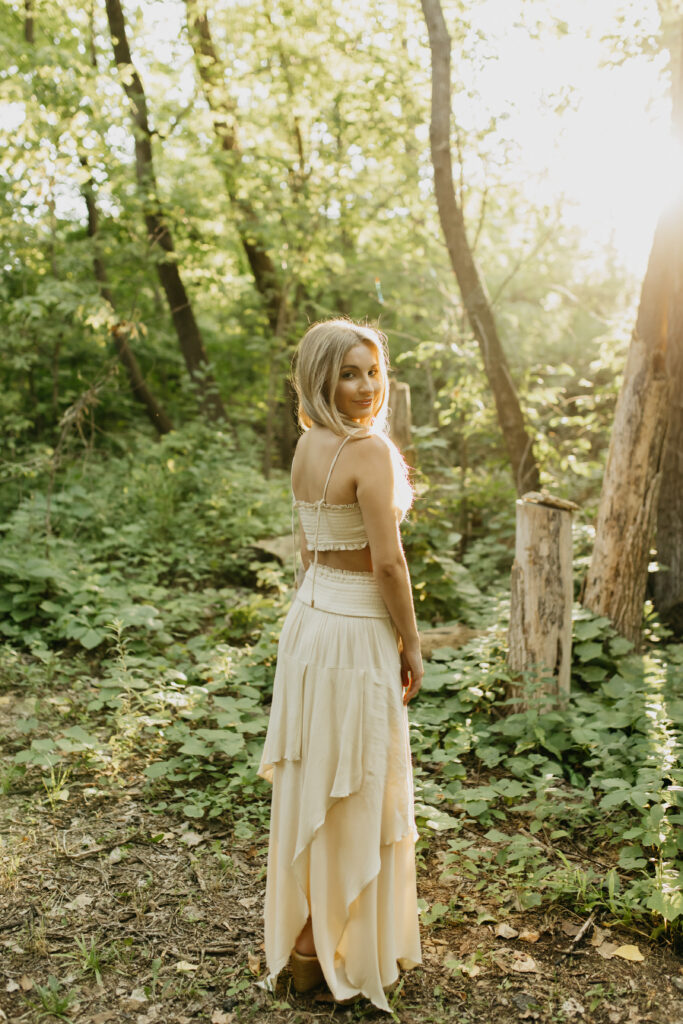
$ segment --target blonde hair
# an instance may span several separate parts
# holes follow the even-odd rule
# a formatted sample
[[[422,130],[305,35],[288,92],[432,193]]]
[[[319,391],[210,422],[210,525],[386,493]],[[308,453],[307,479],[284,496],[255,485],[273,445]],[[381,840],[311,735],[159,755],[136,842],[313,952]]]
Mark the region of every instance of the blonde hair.
[[[389,388],[388,373],[389,359],[386,335],[378,329],[341,317],[313,324],[302,337],[294,357],[292,380],[298,396],[298,422],[305,432],[315,423],[341,436],[361,437],[370,434],[380,434],[391,452],[395,480],[395,504],[404,516],[412,504],[413,494],[406,463],[398,448],[388,436]],[[379,402],[369,423],[359,424],[339,411],[334,402],[334,396],[346,355],[350,349],[360,343],[370,346],[375,350],[382,386]]]
[[[387,338],[380,330],[342,318],[315,323],[306,332],[300,342],[295,357],[293,381],[298,397],[298,420],[303,430],[307,430],[315,423],[343,436],[357,436],[386,430],[389,392]],[[369,425],[361,425],[339,412],[333,400],[347,352],[359,343],[372,346],[376,353],[382,385],[380,400]]]

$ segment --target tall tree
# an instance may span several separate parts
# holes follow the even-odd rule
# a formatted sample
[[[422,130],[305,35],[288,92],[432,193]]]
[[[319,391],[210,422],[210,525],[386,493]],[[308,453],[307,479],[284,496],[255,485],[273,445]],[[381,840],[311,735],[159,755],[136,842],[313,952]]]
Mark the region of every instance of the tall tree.
[[[144,203],[146,228],[150,245],[156,254],[155,263],[158,276],[167,298],[180,347],[188,370],[199,392],[203,410],[212,419],[225,418],[225,410],[219,394],[216,382],[210,369],[202,338],[190,300],[181,277],[171,232],[159,198],[153,159],[152,140],[146,98],[142,82],[134,66],[127,38],[125,22],[120,0],[106,0],[106,7],[116,64],[124,71],[122,82],[129,101],[134,125],[134,138],[137,180]]]
[[[665,453],[657,514],[656,533],[657,557],[660,567],[654,578],[654,603],[662,617],[673,629],[678,637],[683,636],[683,360],[679,356],[678,368],[672,391],[668,437]]]
[[[288,353],[287,332],[291,317],[288,299],[288,282],[282,272],[278,273],[275,263],[268,250],[259,216],[252,203],[239,189],[240,166],[242,159],[236,103],[228,90],[226,70],[215,47],[207,14],[199,0],[186,0],[188,32],[205,98],[210,110],[215,135],[223,156],[222,169],[227,191],[235,217],[234,223],[257,290],[261,296],[272,336],[268,358],[266,408],[266,428],[263,469],[268,478],[272,463],[277,419],[282,423],[281,449],[288,463],[296,438],[293,413],[293,394],[283,388]],[[297,124],[296,137],[300,168],[303,164],[303,141]]]
[[[214,131],[224,157],[222,168],[227,191],[236,216],[235,225],[258,291],[263,297],[269,325],[274,334],[281,325],[286,297],[280,284],[274,263],[261,236],[258,216],[249,200],[240,195],[238,190],[239,166],[242,156],[238,135],[237,108],[226,83],[227,76],[214,44],[207,14],[197,0],[186,0],[188,32],[205,98],[211,112]]]
[[[132,325],[119,318],[110,328],[111,334],[118,357],[126,372],[134,398],[142,405],[155,429],[162,435],[169,432],[173,429],[172,421],[162,406],[158,403],[147,384],[136,357],[129,344],[129,336]],[[115,313],[115,302],[109,284],[105,265],[100,252],[98,234],[98,212],[91,178],[81,188],[86,203],[88,222],[88,234],[93,247],[93,270],[102,297]]]
[[[683,415],[680,408],[681,393],[674,388],[683,373],[683,194],[676,204],[662,214],[656,229],[641,293],[637,319],[627,357],[624,378],[617,404],[599,506],[595,543],[582,602],[595,613],[608,616],[622,634],[637,644],[640,637],[650,555],[659,508],[658,535],[659,559],[674,568],[673,576],[663,572],[656,585],[660,603],[668,610],[683,599],[681,584],[683,543],[682,467]],[[680,119],[683,100],[683,79],[679,73],[672,92],[674,121]],[[667,447],[668,432],[672,440]]]
[[[454,188],[450,138],[451,100],[451,84],[450,71],[451,43],[439,0],[421,0],[429,36],[432,65],[432,95],[430,140],[435,192],[440,219],[452,268],[456,277],[469,323],[480,349],[486,375],[493,393],[498,419],[512,468],[516,489],[519,494],[540,488],[540,476],[534,454],[532,438],[527,431],[517,392],[512,379],[484,282],[480,276],[468,238],[462,209],[457,200]]]
[[[674,377],[671,392],[668,432],[657,512],[656,535],[657,557],[661,567],[654,579],[654,602],[659,612],[677,634],[683,636],[683,330],[678,330],[672,339],[676,347]],[[679,18],[677,26],[677,47],[670,47],[673,80],[672,111],[673,130],[679,141],[683,144],[683,25]],[[679,280],[679,293],[683,300],[683,291]],[[679,263],[678,272],[683,276],[683,268]]]
[[[607,615],[622,635],[637,643],[640,637],[649,561],[659,497],[674,375],[674,360],[680,337],[682,301],[679,272],[683,224],[680,208],[674,216],[670,212],[661,218],[657,227],[642,288],[637,319],[628,352],[623,381],[616,408],[599,507],[594,548],[586,581],[583,604],[597,614]]]
[[[163,407],[157,402],[147,384],[136,357],[129,344],[128,337],[131,326],[122,320],[113,324],[110,330],[117,355],[127,375],[134,398],[144,407],[151,422],[160,435],[173,430],[173,424]],[[92,247],[93,272],[101,295],[114,312],[115,306],[99,244],[98,229],[99,220],[92,177],[88,176],[81,186],[81,192],[85,201],[87,213],[87,228]],[[30,45],[34,45],[34,23],[32,15],[32,0],[25,0],[25,40]],[[94,35],[91,25],[90,40],[90,51],[91,65],[96,69],[97,65],[94,44]],[[87,174],[88,168],[86,157],[81,157],[81,165]]]

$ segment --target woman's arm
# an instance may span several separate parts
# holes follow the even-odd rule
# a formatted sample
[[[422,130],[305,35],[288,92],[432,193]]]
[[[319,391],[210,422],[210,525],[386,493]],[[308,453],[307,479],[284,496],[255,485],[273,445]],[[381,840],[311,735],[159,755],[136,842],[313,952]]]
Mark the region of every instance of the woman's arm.
[[[409,574],[400,538],[398,516],[394,501],[395,485],[391,454],[386,443],[380,437],[370,437],[357,444],[358,458],[356,477],[357,497],[368,537],[374,575],[382,597],[401,639],[401,666],[402,683],[405,688],[404,703],[408,702],[420,689],[423,673],[423,668]]]

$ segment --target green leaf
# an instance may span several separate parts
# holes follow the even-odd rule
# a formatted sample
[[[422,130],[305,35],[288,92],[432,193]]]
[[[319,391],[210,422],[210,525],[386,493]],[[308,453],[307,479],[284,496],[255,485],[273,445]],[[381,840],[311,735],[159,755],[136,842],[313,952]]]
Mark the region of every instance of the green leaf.
[[[683,913],[683,892],[679,888],[666,893],[659,891],[652,894],[646,899],[645,904],[648,908],[658,913],[667,921],[672,922]]]
[[[81,645],[88,650],[94,649],[96,647],[105,640],[107,635],[104,631],[89,628],[78,638]]]
[[[144,773],[148,778],[153,779],[160,778],[172,772],[175,766],[172,761],[158,761],[147,765],[144,769]]]
[[[619,857],[619,866],[629,871],[641,870],[647,866],[647,860],[643,855],[642,847],[638,845],[624,847],[620,850]]]
[[[447,684],[452,682],[454,678],[454,674],[452,670],[434,666],[427,663],[422,683],[422,690],[428,692],[437,692],[443,689]]]
[[[595,683],[600,682],[604,679],[607,674],[607,669],[601,666],[595,665],[588,665],[584,666],[577,666],[577,674],[587,682],[591,682]]]
[[[489,768],[493,768],[502,761],[505,756],[505,750],[499,747],[489,746],[477,746],[474,751],[479,759]]]
[[[485,833],[485,838],[491,842],[498,843],[508,842],[511,840],[511,836],[493,828]]]
[[[31,749],[34,750],[43,752],[48,751],[53,751],[55,748],[55,741],[51,739],[36,739],[31,742]]]
[[[605,795],[601,800],[599,804],[600,808],[607,810],[623,804],[629,801],[631,796],[631,787],[627,785],[623,789],[613,790]]]
[[[633,643],[626,638],[618,636],[609,640],[609,648],[611,655],[618,658],[623,656],[633,649]]]
[[[470,816],[476,818],[488,811],[490,806],[488,802],[478,800],[466,801],[461,801],[463,810]]]
[[[188,803],[183,805],[182,809],[185,816],[192,818],[203,818],[206,808],[198,804]]]
[[[431,660],[437,662],[450,662],[455,656],[456,658],[458,653],[455,648],[448,646],[436,648],[432,651]]]
[[[576,644],[573,649],[575,655],[583,662],[594,660],[603,656],[603,649],[601,644],[590,642]]]
[[[65,731],[64,735],[76,741],[86,747],[97,749],[104,749],[103,745],[96,737],[89,733],[78,724],[69,728]]]
[[[599,636],[602,631],[603,627],[600,623],[606,621],[601,619],[590,619],[592,620],[576,621],[573,627],[574,636],[581,641],[587,641]]]
[[[213,748],[197,739],[191,737],[179,748],[181,753],[202,757],[209,757],[213,752]]]
[[[476,922],[478,926],[479,925],[489,922],[495,922],[497,917],[488,911],[482,911],[477,914]]]
[[[460,824],[459,820],[451,815],[437,808],[422,804],[416,804],[415,811],[415,816],[424,821],[426,826],[431,829],[438,832],[449,830],[453,828],[459,828]]]

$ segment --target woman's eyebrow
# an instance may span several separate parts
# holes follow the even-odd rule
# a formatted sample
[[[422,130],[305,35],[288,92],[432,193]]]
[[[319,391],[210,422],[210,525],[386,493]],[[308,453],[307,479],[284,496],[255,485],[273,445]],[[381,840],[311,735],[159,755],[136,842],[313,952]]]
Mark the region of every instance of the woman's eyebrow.
[[[352,369],[356,370],[360,368],[354,364],[344,364],[341,369]],[[373,363],[370,369],[374,369],[378,368],[378,363]]]

